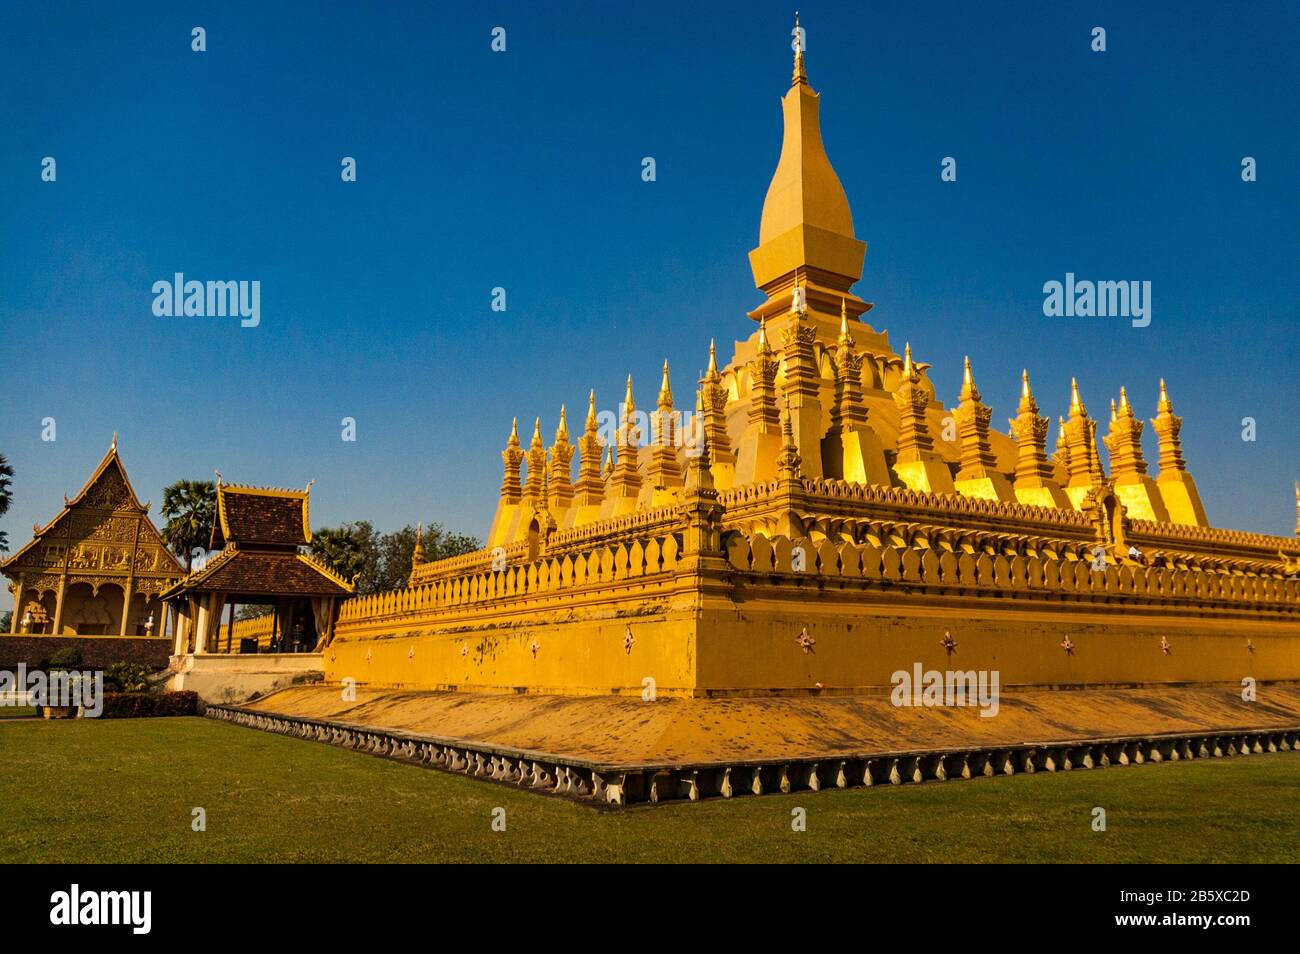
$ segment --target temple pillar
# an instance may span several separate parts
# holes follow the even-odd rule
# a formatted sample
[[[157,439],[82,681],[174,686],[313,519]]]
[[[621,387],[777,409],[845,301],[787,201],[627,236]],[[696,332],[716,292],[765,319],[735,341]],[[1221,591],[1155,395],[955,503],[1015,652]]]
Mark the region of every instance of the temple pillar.
[[[66,572],[60,575],[56,599],[56,607],[52,630],[52,635],[61,635],[62,620],[67,578],[66,579]]]
[[[188,614],[177,610],[175,613],[173,633],[173,655],[179,656],[185,654],[188,647],[188,625],[189,619]],[[173,611],[169,604],[168,611],[170,615]]]
[[[131,610],[131,603],[134,592],[134,581],[133,577],[129,577],[124,588],[124,594],[121,623],[119,629],[119,636],[124,637],[127,635],[128,622]]]
[[[25,578],[24,574],[19,574],[14,584],[14,608],[11,617],[11,622],[9,630],[10,634],[19,634],[21,625],[22,600],[24,592]]]

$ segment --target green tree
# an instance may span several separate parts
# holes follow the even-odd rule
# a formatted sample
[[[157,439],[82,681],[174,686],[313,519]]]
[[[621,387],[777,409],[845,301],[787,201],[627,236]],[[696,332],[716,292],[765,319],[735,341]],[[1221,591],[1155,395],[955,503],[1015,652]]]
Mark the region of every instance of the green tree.
[[[374,592],[396,589],[406,585],[411,573],[413,556],[418,527],[409,524],[401,529],[381,536],[378,541],[379,563]],[[448,531],[440,523],[432,522],[424,527],[422,536],[426,562],[432,562],[480,549],[482,545],[478,538]]]
[[[348,523],[336,528],[323,528],[313,531],[309,549],[311,556],[345,579],[358,582],[358,592],[371,592],[362,588],[364,581],[374,576],[375,558],[375,531],[369,522],[360,521],[355,523]]]
[[[4,515],[9,509],[12,499],[12,479],[14,472],[4,455],[0,454],[0,516]],[[0,531],[0,552],[8,552],[7,532]]]
[[[417,531],[417,527],[411,524],[390,533],[379,533],[369,521],[359,521],[334,528],[325,528],[314,531],[309,550],[314,557],[345,578],[356,580],[358,594],[365,595],[397,589],[406,585],[410,575]],[[448,532],[441,524],[434,522],[425,527],[423,533],[426,561],[434,561],[479,549],[481,542],[472,536]]]
[[[187,571],[191,569],[194,549],[208,547],[216,514],[216,490],[214,482],[182,480],[165,487],[163,494],[161,513],[166,522],[162,531],[163,538],[173,552],[184,559]]]

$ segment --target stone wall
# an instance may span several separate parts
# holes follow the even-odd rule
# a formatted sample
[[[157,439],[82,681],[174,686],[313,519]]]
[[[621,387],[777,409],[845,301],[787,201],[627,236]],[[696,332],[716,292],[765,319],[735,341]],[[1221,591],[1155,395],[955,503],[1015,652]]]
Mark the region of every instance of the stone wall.
[[[13,671],[20,662],[34,668],[56,651],[71,648],[81,651],[84,668],[101,669],[118,662],[127,662],[147,665],[156,670],[167,668],[172,646],[171,638],[161,637],[78,636],[36,636],[0,634],[0,669]]]

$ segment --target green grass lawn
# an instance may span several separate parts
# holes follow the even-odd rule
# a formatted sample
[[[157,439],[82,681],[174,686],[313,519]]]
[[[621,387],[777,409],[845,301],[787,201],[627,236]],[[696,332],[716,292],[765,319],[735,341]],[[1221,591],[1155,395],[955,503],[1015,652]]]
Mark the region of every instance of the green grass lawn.
[[[157,719],[10,722],[0,727],[0,853],[9,861],[56,862],[532,861],[911,862],[1284,862],[1300,860],[1300,752],[1006,778],[708,801],[609,811],[309,742],[196,718]],[[1107,832],[1092,832],[1093,807],[1107,810]],[[807,831],[791,831],[792,809],[807,809]],[[206,808],[207,831],[191,830],[193,808]],[[506,832],[491,830],[495,807],[506,809]]]

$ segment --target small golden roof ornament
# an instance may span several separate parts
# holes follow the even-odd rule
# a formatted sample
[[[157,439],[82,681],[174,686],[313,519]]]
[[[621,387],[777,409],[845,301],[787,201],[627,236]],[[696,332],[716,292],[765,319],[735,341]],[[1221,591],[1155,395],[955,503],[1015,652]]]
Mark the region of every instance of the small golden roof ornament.
[[[658,397],[659,406],[664,407],[664,406],[671,407],[673,400],[669,380],[669,364],[666,358],[663,365],[661,388]]]
[[[586,422],[586,426],[587,430],[595,430],[598,422],[595,403],[594,389],[589,390],[589,404]]]
[[[568,441],[567,418],[566,406],[562,404],[559,421],[555,437],[557,443]]]
[[[760,325],[758,343],[758,352],[762,354],[770,354],[772,350],[766,333],[766,316],[760,317]]]
[[[1071,384],[1071,390],[1070,417],[1087,417],[1087,411],[1081,399],[1076,379],[1072,377]]]
[[[1158,412],[1163,413],[1165,412],[1172,413],[1172,403],[1168,395],[1166,387],[1165,381],[1162,377],[1160,380],[1160,394],[1158,404]]]
[[[1028,412],[1037,413],[1038,409],[1031,389],[1030,380],[1027,369],[1022,369],[1022,384],[1020,404],[1018,409],[1020,413]]]
[[[963,379],[963,383],[959,399],[962,401],[970,400],[978,402],[980,399],[980,394],[973,380],[970,359],[966,356],[964,362]]]
[[[803,33],[800,25],[799,14],[796,10],[795,28],[794,33],[795,38],[794,47],[794,65],[791,85],[807,85],[808,81],[803,56]]]
[[[517,417],[512,419],[512,430],[508,442],[508,447],[518,448],[520,444],[517,426]]]

